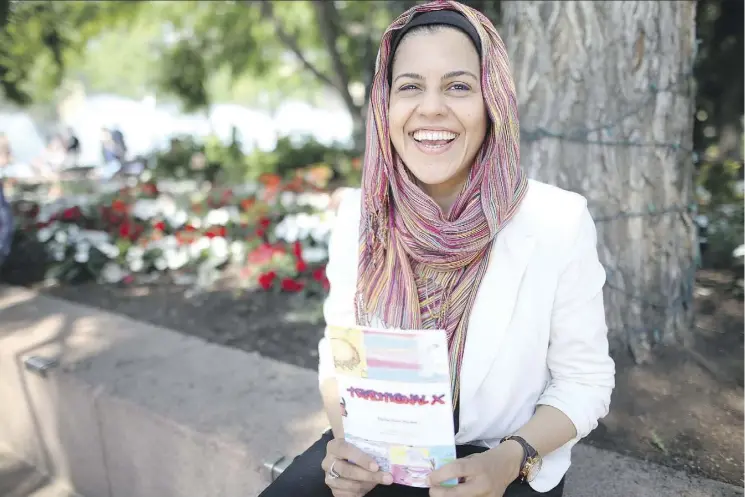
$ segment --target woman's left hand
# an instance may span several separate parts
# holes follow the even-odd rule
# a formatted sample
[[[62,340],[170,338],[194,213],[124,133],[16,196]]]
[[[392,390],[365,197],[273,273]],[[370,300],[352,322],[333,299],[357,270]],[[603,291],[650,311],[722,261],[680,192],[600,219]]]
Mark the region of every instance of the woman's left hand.
[[[520,467],[523,457],[523,449],[517,442],[507,441],[485,452],[460,459],[439,468],[431,473],[429,478],[430,486],[429,497],[503,497],[505,490],[519,475]],[[442,487],[442,483],[454,479],[460,479],[461,483],[452,487]]]

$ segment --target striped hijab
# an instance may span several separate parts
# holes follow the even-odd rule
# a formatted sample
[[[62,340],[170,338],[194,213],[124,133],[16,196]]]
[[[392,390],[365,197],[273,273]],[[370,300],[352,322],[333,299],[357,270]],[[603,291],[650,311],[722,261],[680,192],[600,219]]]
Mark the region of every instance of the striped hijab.
[[[455,406],[459,395],[459,379],[469,318],[479,286],[488,265],[491,248],[496,235],[514,214],[527,190],[527,179],[519,165],[519,136],[517,102],[505,46],[491,22],[480,12],[454,1],[438,0],[409,9],[392,23],[383,35],[377,59],[368,112],[366,145],[362,183],[362,204],[356,310],[358,324],[371,326],[382,323],[386,327],[406,329],[445,329],[448,339],[453,400]],[[485,140],[472,168],[467,182],[448,215],[444,217],[437,204],[414,183],[393,149],[388,130],[388,96],[390,91],[387,72],[392,34],[405,25],[416,12],[449,9],[462,13],[478,32],[482,48],[482,91],[491,122]]]

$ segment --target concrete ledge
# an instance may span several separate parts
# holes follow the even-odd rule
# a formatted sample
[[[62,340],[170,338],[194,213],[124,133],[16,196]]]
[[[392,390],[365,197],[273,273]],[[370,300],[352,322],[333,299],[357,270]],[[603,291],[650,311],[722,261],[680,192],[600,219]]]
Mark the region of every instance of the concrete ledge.
[[[41,474],[33,467],[27,463],[19,460],[13,455],[4,450],[0,450],[0,494],[4,497],[80,497],[71,490],[66,482],[56,481]]]
[[[41,471],[69,481],[78,492],[89,497],[256,496],[269,480],[262,461],[300,452],[318,437],[327,422],[317,392],[316,378],[311,372],[244,352],[209,344],[191,337],[87,307],[39,295],[24,289],[0,286],[0,442]],[[23,359],[31,354],[58,358],[60,365],[44,378],[24,369]]]
[[[67,484],[85,497],[255,497],[270,481],[262,462],[300,453],[317,438],[326,424],[313,372],[235,350],[206,343],[201,340],[91,308],[35,294],[27,290],[0,286],[0,443],[44,474]],[[566,491],[567,497],[727,497],[743,495],[742,489],[709,480],[693,479],[681,473],[580,444],[575,451]],[[59,366],[43,377],[24,369],[23,359],[31,354],[59,358]]]

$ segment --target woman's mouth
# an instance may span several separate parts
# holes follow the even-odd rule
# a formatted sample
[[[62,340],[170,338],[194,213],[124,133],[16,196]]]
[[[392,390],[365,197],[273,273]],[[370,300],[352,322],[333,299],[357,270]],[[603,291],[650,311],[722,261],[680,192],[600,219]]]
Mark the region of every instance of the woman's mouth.
[[[416,143],[418,148],[425,153],[432,154],[438,154],[443,152],[450,148],[451,144],[458,138],[458,134],[450,131],[440,130],[435,131],[431,130],[417,130],[409,134]]]

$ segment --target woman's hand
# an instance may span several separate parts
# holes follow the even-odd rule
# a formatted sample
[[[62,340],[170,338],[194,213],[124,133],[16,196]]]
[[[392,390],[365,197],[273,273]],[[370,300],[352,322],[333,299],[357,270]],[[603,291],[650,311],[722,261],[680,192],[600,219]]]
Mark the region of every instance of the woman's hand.
[[[523,449],[517,442],[507,441],[494,448],[482,453],[469,456],[443,466],[432,472],[429,477],[430,487],[430,497],[503,497],[506,488],[518,477],[523,457]],[[458,478],[462,482],[452,487],[442,487],[441,483]]]
[[[373,458],[366,454],[358,448],[342,439],[334,438],[327,445],[327,454],[322,463],[322,467],[326,474],[325,482],[335,497],[363,497],[379,484],[389,485],[393,482],[390,474],[381,472]],[[339,478],[332,478],[329,474],[332,464],[335,472],[339,474]]]

